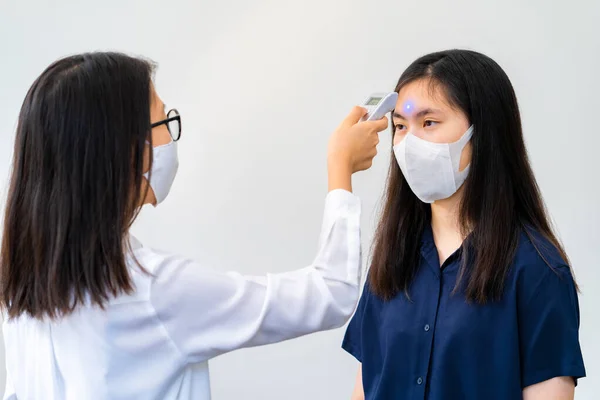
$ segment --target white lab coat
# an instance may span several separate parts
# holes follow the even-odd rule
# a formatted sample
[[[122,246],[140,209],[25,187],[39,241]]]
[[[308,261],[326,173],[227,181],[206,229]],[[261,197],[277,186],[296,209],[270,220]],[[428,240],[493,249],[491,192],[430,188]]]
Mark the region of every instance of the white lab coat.
[[[112,299],[105,310],[88,306],[82,307],[73,314],[56,322],[34,320],[24,316],[4,324],[7,374],[6,400],[92,400],[125,399],[161,400],[178,399],[210,399],[208,359],[236,349],[278,342],[314,332],[342,326],[352,314],[358,299],[361,264],[360,231],[360,200],[345,190],[334,190],[327,195],[318,252],[312,265],[290,272],[257,277],[247,277],[234,272],[226,273],[208,269],[189,259],[145,248],[136,242],[132,253],[153,276],[142,274],[129,257],[130,270],[136,289],[133,294]]]

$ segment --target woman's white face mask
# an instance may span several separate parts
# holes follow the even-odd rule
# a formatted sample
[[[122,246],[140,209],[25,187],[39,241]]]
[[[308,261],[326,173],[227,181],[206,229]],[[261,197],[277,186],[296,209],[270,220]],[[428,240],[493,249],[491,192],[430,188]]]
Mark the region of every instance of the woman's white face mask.
[[[169,193],[178,170],[179,163],[178,159],[177,142],[171,141],[171,142],[153,148],[153,162],[151,170],[151,179],[149,179],[149,173],[145,173],[144,177],[149,180],[149,183],[154,193],[156,200],[155,206],[164,201]]]
[[[435,143],[426,141],[409,132],[405,136],[393,149],[396,159],[403,174],[414,194],[423,202],[430,203],[450,197],[457,192],[467,178],[469,166],[460,171],[459,169],[462,152],[474,133],[471,125],[458,141],[451,143]]]

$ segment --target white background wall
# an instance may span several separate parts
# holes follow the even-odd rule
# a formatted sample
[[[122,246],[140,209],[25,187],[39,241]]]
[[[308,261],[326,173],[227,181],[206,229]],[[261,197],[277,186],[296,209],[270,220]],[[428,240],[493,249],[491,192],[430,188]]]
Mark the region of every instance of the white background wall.
[[[511,78],[520,101],[525,133],[535,172],[581,284],[581,338],[588,375],[577,388],[577,399],[597,399],[600,350],[597,338],[600,333],[599,212],[600,86],[600,2],[595,0],[559,1],[381,1],[283,0],[225,1],[188,0],[150,1],[63,1],[0,0],[0,178],[8,177],[15,123],[23,97],[32,82],[51,61],[68,54],[92,50],[117,50],[148,56],[158,62],[157,89],[167,104],[181,110],[184,130],[180,148],[181,168],[171,196],[163,206],[145,211],[134,230],[145,243],[202,259],[222,270],[234,269],[253,274],[294,269],[312,262],[326,189],[325,153],[328,136],[349,109],[372,91],[392,90],[398,77],[411,61],[424,53],[458,46],[484,52],[499,62]],[[214,399],[348,399],[358,364],[339,348],[344,330],[335,330],[280,344],[228,354],[211,362]],[[390,153],[390,133],[384,133],[374,168],[355,177],[355,192],[363,199],[364,250],[368,248]]]

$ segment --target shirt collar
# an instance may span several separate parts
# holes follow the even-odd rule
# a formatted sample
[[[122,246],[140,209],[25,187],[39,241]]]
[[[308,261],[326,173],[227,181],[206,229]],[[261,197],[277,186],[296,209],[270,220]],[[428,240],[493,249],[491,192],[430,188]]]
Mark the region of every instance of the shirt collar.
[[[439,261],[439,257],[435,243],[431,226],[431,223],[428,221],[425,226],[421,236],[421,244],[420,253],[424,260],[432,269],[435,275],[439,277],[441,272],[441,267]],[[461,260],[464,242],[447,260],[444,269],[454,270],[455,264],[457,267]],[[453,268],[446,268],[451,266]]]
[[[142,243],[134,236],[130,234],[129,235],[129,239],[128,237],[130,247],[132,251],[134,251],[143,247]]]

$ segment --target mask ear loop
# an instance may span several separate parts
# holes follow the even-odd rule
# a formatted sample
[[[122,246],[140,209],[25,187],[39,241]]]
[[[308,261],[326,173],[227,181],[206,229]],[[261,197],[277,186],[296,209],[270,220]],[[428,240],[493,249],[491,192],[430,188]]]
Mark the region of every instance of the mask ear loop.
[[[146,145],[148,145],[150,147],[149,152],[152,152],[153,150],[152,144],[151,144],[149,140],[146,139],[145,141]],[[146,181],[147,179],[149,184],[149,175],[151,168],[148,171],[143,174],[143,177],[146,178]]]
[[[473,134],[474,130],[474,125],[471,125],[468,129],[456,142],[452,143],[449,144],[452,145],[460,145],[463,149],[466,144],[471,138]]]
[[[472,137],[474,131],[474,127],[472,124],[469,128],[458,141],[448,144],[450,152],[452,159],[453,169],[456,174],[456,178],[460,181],[464,182],[468,173],[470,169],[470,163],[460,172],[460,160],[462,156],[462,153],[465,147]],[[455,183],[456,186],[461,186],[456,184],[456,180]],[[458,187],[456,188],[458,191]]]

